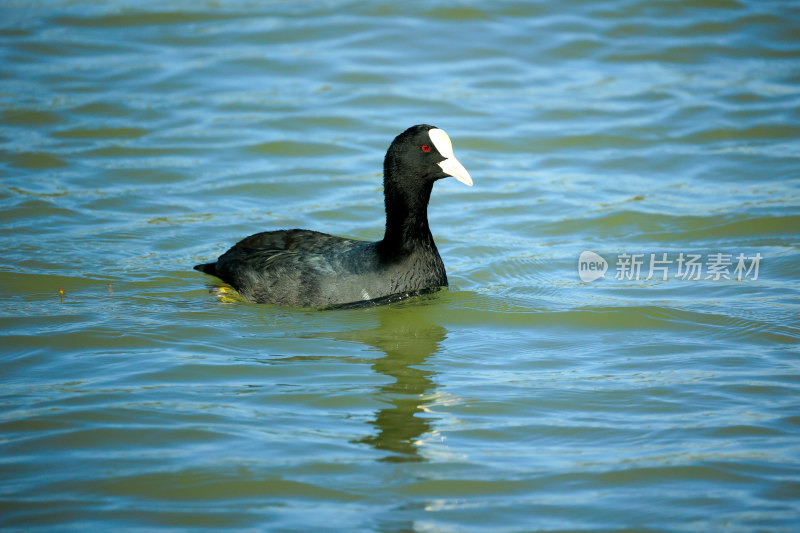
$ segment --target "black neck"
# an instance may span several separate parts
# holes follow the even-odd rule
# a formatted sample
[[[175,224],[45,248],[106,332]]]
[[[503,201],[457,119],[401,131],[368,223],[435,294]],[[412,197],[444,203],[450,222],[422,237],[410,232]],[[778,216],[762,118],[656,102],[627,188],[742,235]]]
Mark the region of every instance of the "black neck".
[[[421,247],[435,247],[428,223],[427,214],[427,208],[433,184],[432,182],[426,182],[421,190],[415,191],[409,194],[405,191],[395,191],[391,194],[386,194],[386,229],[384,237],[379,246],[381,254],[389,258],[389,256],[406,255]],[[393,198],[390,204],[389,197]],[[391,185],[385,184],[385,188]]]

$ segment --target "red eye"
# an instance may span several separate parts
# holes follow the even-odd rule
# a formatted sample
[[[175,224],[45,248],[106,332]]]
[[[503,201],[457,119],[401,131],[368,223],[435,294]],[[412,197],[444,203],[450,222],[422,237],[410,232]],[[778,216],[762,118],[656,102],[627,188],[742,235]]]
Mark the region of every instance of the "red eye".
[[[430,147],[427,145],[422,145],[421,148],[423,152],[428,152],[430,151]]]

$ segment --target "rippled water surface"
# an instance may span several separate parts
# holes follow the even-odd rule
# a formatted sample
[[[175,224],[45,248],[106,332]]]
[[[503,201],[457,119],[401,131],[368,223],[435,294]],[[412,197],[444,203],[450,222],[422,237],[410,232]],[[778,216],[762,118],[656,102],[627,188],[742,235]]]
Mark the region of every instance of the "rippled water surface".
[[[7,1],[0,3],[0,267],[2,396],[0,400],[0,528],[31,530],[190,529],[400,531],[646,530],[794,531],[800,521],[800,374],[798,300],[800,269],[800,6],[792,0],[483,2]],[[381,307],[334,311],[297,310],[221,300],[211,292],[217,280],[190,269],[256,230],[303,227],[369,240],[382,237],[382,157],[392,137],[414,123],[431,123],[449,132],[457,155],[474,177],[475,188],[444,179],[435,186],[428,214],[450,281],[450,290]]]

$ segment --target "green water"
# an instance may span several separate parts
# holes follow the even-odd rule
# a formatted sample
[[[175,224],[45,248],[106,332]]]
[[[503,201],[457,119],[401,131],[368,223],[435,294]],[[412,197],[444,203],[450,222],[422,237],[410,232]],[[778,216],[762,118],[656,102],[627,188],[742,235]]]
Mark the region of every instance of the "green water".
[[[0,4],[0,385],[0,527],[10,530],[97,531],[139,529],[411,531],[794,531],[800,518],[800,305],[800,5],[790,0],[483,2],[92,2],[6,0]],[[382,237],[381,159],[394,135],[418,122],[446,129],[476,187],[445,179],[435,186],[428,217],[451,281],[448,291],[376,308],[320,312],[220,301],[212,292],[216,280],[191,270],[248,234],[271,229],[302,227],[368,240]],[[607,263],[605,277],[582,282],[577,258],[588,250]],[[699,256],[700,278],[678,274],[691,255]],[[641,271],[625,270],[625,258],[638,254]]]

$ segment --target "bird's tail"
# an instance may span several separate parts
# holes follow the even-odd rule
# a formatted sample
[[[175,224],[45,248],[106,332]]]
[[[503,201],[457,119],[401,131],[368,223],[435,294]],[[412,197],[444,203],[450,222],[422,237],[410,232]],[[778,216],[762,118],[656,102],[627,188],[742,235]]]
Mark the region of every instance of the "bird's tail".
[[[204,264],[200,264],[193,267],[194,269],[207,274],[212,275],[216,275],[216,263],[208,263]]]

